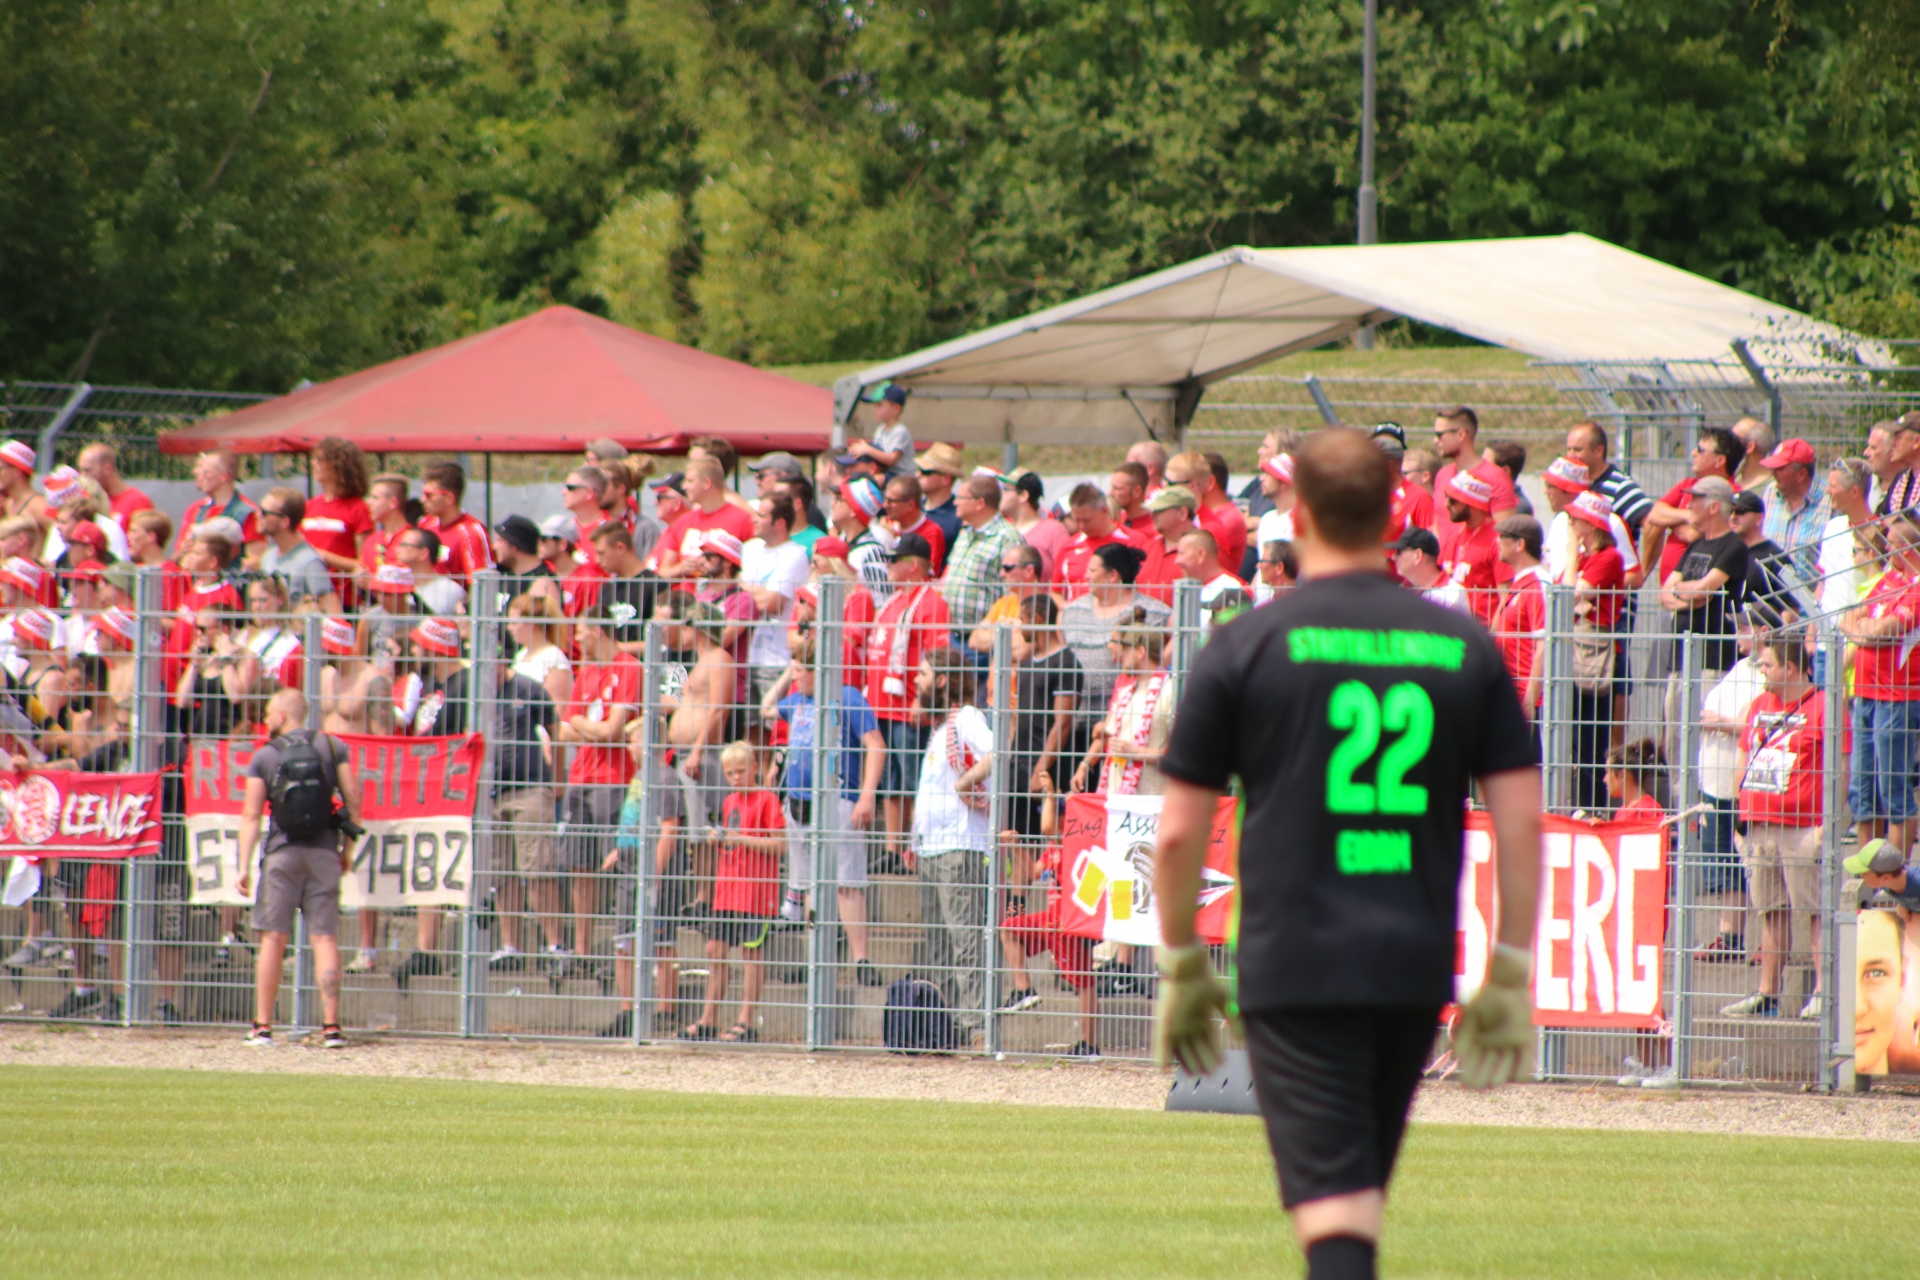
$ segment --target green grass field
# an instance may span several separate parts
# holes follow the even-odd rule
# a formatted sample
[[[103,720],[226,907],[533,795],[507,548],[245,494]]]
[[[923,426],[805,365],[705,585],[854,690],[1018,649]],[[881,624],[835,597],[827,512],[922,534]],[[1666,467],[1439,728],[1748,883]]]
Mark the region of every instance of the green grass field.
[[[22,1276],[483,1275],[1148,1277],[1296,1276],[1301,1268],[1277,1207],[1258,1123],[1239,1118],[1003,1106],[742,1098],[360,1078],[11,1068],[0,1070],[0,1150],[8,1207],[0,1226],[0,1273]],[[1920,1146],[1591,1132],[1425,1127],[1413,1135],[1396,1188],[1382,1270],[1389,1276],[1905,1276],[1911,1251],[1897,1221],[1920,1167]]]

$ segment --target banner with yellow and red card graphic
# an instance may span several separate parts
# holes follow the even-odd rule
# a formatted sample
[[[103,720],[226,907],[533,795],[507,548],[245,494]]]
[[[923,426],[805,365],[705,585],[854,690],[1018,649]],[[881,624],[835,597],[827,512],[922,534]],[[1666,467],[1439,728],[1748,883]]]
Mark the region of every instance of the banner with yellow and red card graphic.
[[[1061,928],[1064,933],[1138,945],[1160,945],[1160,922],[1152,894],[1154,851],[1163,796],[1110,796],[1076,794],[1068,797],[1061,846]],[[1234,904],[1239,829],[1237,800],[1223,796],[1216,805],[1204,867],[1196,929],[1204,942],[1226,942]]]

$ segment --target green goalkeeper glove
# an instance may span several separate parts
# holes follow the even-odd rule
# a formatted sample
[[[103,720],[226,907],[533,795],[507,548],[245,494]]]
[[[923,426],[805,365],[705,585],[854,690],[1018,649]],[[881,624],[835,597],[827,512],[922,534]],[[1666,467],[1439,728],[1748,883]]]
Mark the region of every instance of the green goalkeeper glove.
[[[1217,1016],[1226,1013],[1229,993],[1210,962],[1205,945],[1196,941],[1181,947],[1161,947],[1156,960],[1162,977],[1156,1002],[1154,1043],[1156,1061],[1162,1068],[1176,1062],[1194,1076],[1205,1076],[1218,1068],[1224,1056]]]
[[[1453,1032],[1453,1042],[1463,1083],[1472,1088],[1487,1088],[1532,1076],[1535,1039],[1530,981],[1531,957],[1520,949],[1502,944],[1495,946],[1484,983],[1461,1010]]]

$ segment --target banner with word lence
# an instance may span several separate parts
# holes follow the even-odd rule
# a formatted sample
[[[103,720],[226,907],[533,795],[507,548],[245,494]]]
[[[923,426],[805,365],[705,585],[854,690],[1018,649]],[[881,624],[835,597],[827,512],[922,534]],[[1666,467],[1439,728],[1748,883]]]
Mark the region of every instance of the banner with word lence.
[[[1137,945],[1160,945],[1160,926],[1152,892],[1155,842],[1163,800],[1161,796],[1108,797],[1075,793],[1067,798],[1061,850],[1061,932]],[[1196,929],[1202,940],[1217,944],[1226,941],[1235,892],[1238,839],[1237,800],[1223,796],[1216,805],[1202,877]]]
[[[0,775],[0,857],[15,856],[28,859],[114,859],[158,854],[161,840],[160,773],[98,774],[53,770]]]
[[[364,835],[352,848],[352,868],[341,884],[342,908],[393,909],[410,906],[466,906],[471,897],[473,852],[472,813],[483,744],[480,736],[421,738],[340,735],[355,770]],[[194,742],[186,766],[186,821],[194,903],[242,904],[251,900],[239,893],[239,824],[244,805],[246,773],[256,747],[243,741]]]
[[[1549,1028],[1596,1027],[1651,1029],[1661,1021],[1662,965],[1668,849],[1668,829],[1650,822],[1590,823],[1548,815],[1542,818],[1543,862],[1534,964],[1535,1023]],[[1463,1001],[1483,983],[1491,952],[1497,900],[1490,821],[1484,813],[1473,813],[1468,819],[1460,890],[1456,998]]]

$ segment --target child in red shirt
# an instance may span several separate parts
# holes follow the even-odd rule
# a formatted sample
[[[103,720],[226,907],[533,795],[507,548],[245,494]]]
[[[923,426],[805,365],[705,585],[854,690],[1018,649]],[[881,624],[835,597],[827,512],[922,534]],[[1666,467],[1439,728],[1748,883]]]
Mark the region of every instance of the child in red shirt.
[[[1059,805],[1050,775],[1042,770],[1034,776],[1040,790],[1040,832],[1048,842],[1034,857],[1033,875],[1047,886],[1047,904],[1044,911],[1008,916],[999,927],[1006,967],[1015,975],[1015,984],[1000,1008],[1007,1014],[1033,1008],[1041,1002],[1025,966],[1027,957],[1050,951],[1062,980],[1077,993],[1082,1037],[1067,1055],[1076,1058],[1097,1056],[1097,992],[1091,954],[1093,939],[1063,933],[1060,928],[1060,871],[1061,849],[1058,839]],[[1002,832],[1002,841],[1017,847],[1020,834],[1010,829]]]
[[[701,922],[710,974],[700,1020],[684,1029],[682,1038],[742,1043],[758,1041],[752,1015],[765,978],[763,950],[777,916],[781,887],[779,857],[785,847],[784,820],[778,796],[765,786],[754,748],[744,741],[729,744],[719,756],[729,791],[722,804],[722,828],[711,915]],[[730,971],[725,957],[730,946],[739,948],[744,971],[742,1000],[736,1022],[727,1033],[717,1033],[717,1007],[726,994]]]

